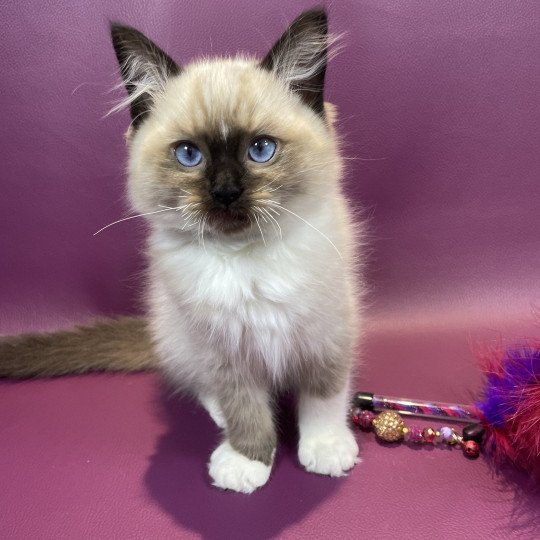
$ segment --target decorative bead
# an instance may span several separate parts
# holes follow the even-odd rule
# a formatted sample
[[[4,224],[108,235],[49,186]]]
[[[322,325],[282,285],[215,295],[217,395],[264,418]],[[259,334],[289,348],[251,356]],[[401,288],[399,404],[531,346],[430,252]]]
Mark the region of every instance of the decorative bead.
[[[441,442],[448,444],[455,444],[454,439],[454,431],[451,427],[445,426],[444,426],[440,428],[440,436]]]
[[[466,456],[472,458],[478,458],[478,457],[480,453],[480,447],[479,445],[476,441],[470,440],[466,441],[463,441],[462,444],[463,451]]]
[[[401,440],[404,435],[403,431],[405,426],[403,420],[399,414],[392,411],[384,411],[376,416],[372,423],[376,436],[388,442],[393,442]]]
[[[451,442],[449,444],[453,445],[457,445],[458,443],[460,446],[463,440],[462,437],[458,434],[454,432],[453,438]]]
[[[369,429],[371,426],[371,424],[376,415],[373,412],[359,408],[354,408],[351,412],[351,418],[353,423],[364,429]]]
[[[422,443],[423,441],[422,432],[422,428],[416,425],[412,425],[408,427],[408,431],[406,434],[406,440],[413,443]]]
[[[359,419],[361,412],[362,414],[362,409],[358,407],[355,407],[350,410],[350,415],[351,419],[354,424],[359,425]]]
[[[359,418],[359,425],[364,429],[369,429],[372,427],[372,423],[374,419],[377,415],[371,411],[367,410],[364,410],[360,413]]]
[[[436,437],[436,433],[433,429],[428,427],[423,430],[422,435],[424,442],[429,443],[434,443]]]
[[[470,424],[464,427],[462,432],[463,440],[467,441],[471,440],[477,442],[478,444],[482,443],[485,432],[485,430],[482,424],[477,423],[475,424]]]

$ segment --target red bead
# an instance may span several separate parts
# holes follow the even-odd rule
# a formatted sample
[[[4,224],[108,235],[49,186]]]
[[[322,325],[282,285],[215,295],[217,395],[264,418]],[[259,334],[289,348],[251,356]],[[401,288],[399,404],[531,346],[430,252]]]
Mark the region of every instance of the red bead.
[[[369,429],[371,426],[371,424],[376,415],[372,412],[358,408],[354,408],[351,414],[352,420],[355,424],[364,429]]]
[[[350,411],[351,419],[354,424],[359,425],[359,418],[362,411],[362,409],[357,407],[356,408],[352,408]]]
[[[359,424],[362,428],[367,429],[371,427],[373,419],[377,416],[371,411],[363,410],[360,416],[359,423]]]
[[[406,437],[407,440],[413,443],[422,443],[423,441],[422,432],[422,428],[416,425],[412,425],[408,428],[409,430]]]
[[[436,433],[432,428],[426,427],[422,432],[422,437],[424,442],[427,443],[434,443],[436,437]]]
[[[470,440],[466,441],[463,441],[462,446],[463,451],[466,456],[472,458],[476,458],[479,456],[480,452],[480,447],[479,445],[476,441]]]

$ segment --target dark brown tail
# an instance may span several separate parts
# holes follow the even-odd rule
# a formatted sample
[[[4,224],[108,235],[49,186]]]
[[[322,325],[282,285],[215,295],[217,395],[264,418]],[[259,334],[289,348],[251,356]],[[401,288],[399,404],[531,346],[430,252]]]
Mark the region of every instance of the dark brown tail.
[[[49,377],[100,371],[134,371],[151,370],[157,367],[145,321],[141,319],[124,317],[100,322],[88,327],[78,327],[69,331],[63,331],[47,334],[25,334],[18,336],[0,339],[0,377],[18,378]]]

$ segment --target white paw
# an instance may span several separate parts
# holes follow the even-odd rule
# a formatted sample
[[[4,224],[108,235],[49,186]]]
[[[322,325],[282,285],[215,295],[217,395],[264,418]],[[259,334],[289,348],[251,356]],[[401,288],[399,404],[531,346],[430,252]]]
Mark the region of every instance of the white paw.
[[[360,461],[358,454],[359,449],[354,436],[349,429],[345,429],[337,431],[320,432],[314,435],[301,437],[298,454],[300,463],[310,472],[338,477],[343,475],[357,463]]]
[[[215,449],[211,456],[208,466],[209,472],[215,486],[222,488],[244,493],[251,493],[263,485],[268,481],[272,467],[261,462],[249,459],[232,448],[227,440]]]

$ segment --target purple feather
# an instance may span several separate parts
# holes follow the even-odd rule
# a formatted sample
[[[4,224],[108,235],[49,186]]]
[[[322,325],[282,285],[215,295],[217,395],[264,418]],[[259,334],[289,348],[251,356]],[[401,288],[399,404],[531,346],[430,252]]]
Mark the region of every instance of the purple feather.
[[[510,348],[503,352],[498,351],[488,355],[483,355],[478,359],[485,376],[485,387],[482,400],[476,403],[476,407],[481,411],[488,435],[487,448],[498,460],[507,459],[531,471],[540,471],[540,343],[532,343]]]

